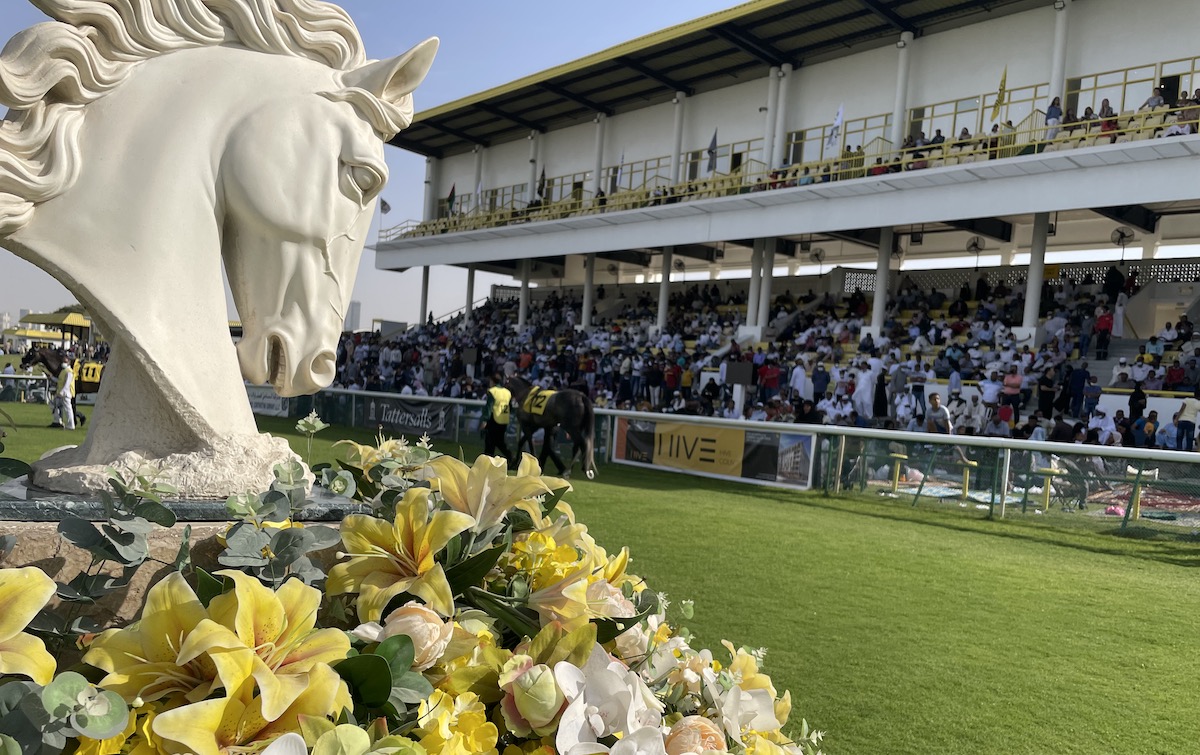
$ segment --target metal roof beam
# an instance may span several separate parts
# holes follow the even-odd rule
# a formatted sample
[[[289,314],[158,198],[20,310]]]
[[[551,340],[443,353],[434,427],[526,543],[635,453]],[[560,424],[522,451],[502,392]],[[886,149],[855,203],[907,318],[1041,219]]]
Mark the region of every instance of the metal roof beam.
[[[393,137],[388,143],[389,145],[412,152],[426,156],[440,159],[443,156],[441,150],[432,149],[426,145],[406,138],[402,134]]]
[[[694,89],[670,78],[627,56],[623,56],[616,59],[620,63],[626,67],[676,92],[682,92],[690,97],[694,95]]]
[[[579,95],[575,94],[564,88],[548,82],[543,82],[537,85],[547,91],[558,96],[572,101],[595,112],[611,117],[615,113],[609,108],[599,104]]]
[[[650,266],[652,259],[651,255],[647,253],[629,250],[619,250],[615,251],[603,252],[595,254],[599,258],[604,259],[612,262],[629,264],[637,267],[646,268]]]
[[[1005,243],[1011,242],[1013,237],[1013,224],[997,218],[980,218],[947,222],[944,224],[956,229],[980,235]]]
[[[879,247],[881,234],[878,228],[864,229],[843,231],[827,232],[822,235],[838,240],[875,249]]]
[[[872,12],[872,13],[885,21],[897,30],[903,32],[909,32],[916,36],[919,34],[919,29],[909,21],[903,18],[882,3],[877,0],[860,0],[858,1]]]
[[[496,117],[507,120],[529,130],[537,131],[539,133],[546,133],[547,129],[544,125],[537,124],[521,117],[510,113],[485,102],[476,103],[476,108]]]
[[[1155,234],[1160,218],[1159,214],[1141,205],[1129,205],[1113,207],[1094,208],[1093,212],[1122,224],[1131,226],[1136,229],[1148,234]]]
[[[716,249],[707,245],[695,244],[688,244],[674,246],[674,255],[703,261],[711,263],[716,260]]]
[[[720,39],[731,44],[749,55],[770,66],[779,66],[793,61],[772,45],[760,39],[748,32],[732,24],[712,27],[709,32]]]
[[[488,141],[483,139],[478,138],[458,129],[430,120],[422,121],[420,123],[457,138],[486,148],[490,145]]]

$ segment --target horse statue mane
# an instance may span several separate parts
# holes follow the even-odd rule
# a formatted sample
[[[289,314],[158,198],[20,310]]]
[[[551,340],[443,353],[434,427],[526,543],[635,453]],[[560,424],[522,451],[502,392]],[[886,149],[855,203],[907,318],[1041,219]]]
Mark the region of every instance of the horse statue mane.
[[[377,197],[388,177],[382,144],[412,123],[413,92],[427,73],[438,44],[434,38],[391,60],[368,62],[361,38],[345,10],[319,0],[30,0],[53,19],[17,34],[0,53],[0,103],[10,110],[0,125],[0,244],[51,273],[87,307],[113,345],[113,360],[85,443],[36,463],[33,483],[70,493],[105,488],[104,467],[159,464],[185,495],[217,497],[269,483],[273,464],[295,458],[283,441],[258,434],[241,386],[241,375],[255,383],[270,382],[283,396],[313,392],[333,380],[333,354]],[[235,350],[229,338],[220,269],[223,263],[246,334]]]

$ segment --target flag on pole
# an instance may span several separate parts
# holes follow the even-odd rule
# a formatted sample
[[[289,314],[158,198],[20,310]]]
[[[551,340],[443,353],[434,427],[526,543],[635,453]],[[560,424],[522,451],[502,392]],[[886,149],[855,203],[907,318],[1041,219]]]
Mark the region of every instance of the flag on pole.
[[[836,149],[839,144],[844,115],[844,102],[839,107],[834,121],[826,141],[826,149]]]
[[[452,186],[446,201],[447,205],[448,214],[453,214],[456,195],[456,184],[452,184]]]
[[[384,199],[380,199],[380,205],[381,213],[386,214],[390,213],[391,209],[391,205]]]
[[[1007,92],[1006,91],[1007,65],[1005,67],[1000,82],[996,98],[991,113],[991,120],[996,121],[1000,116]]]
[[[718,133],[716,128],[715,130],[706,153],[708,157],[707,170],[710,174],[716,171],[717,160]]]
[[[547,183],[544,166],[541,171],[537,186],[537,195],[544,199],[546,190]]]

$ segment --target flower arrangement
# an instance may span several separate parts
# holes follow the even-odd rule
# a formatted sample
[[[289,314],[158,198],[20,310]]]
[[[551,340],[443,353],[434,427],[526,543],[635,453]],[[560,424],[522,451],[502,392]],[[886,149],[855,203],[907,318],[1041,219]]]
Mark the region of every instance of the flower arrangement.
[[[33,567],[0,570],[0,753],[8,753],[350,755],[552,755],[817,754],[822,737],[804,722],[787,728],[792,702],[760,669],[762,653],[725,643],[719,652],[693,648],[691,634],[668,618],[668,602],[631,572],[629,551],[609,552],[595,541],[563,498],[571,486],[543,473],[531,455],[510,475],[503,459],[480,456],[472,465],[433,452],[425,439],[415,446],[396,441],[352,449],[352,462],[316,470],[319,479],[360,502],[363,512],[345,516],[339,533],[296,523],[305,498],[298,469],[280,469],[271,492],[231,499],[228,508],[238,521],[226,532],[220,570],[210,574],[194,566],[183,548],[170,573],[150,587],[137,622],[105,629],[71,622],[82,659],[71,669],[58,668],[46,644],[62,646],[64,619],[47,635],[44,606],[56,596],[67,601],[73,592]],[[119,496],[111,513],[124,528],[102,523],[95,540],[78,522],[64,526],[64,536],[110,560],[119,556],[109,541],[130,542],[126,529],[146,533],[134,511],[167,525],[153,492],[114,480]],[[336,561],[325,575],[321,549],[337,547]],[[693,606],[684,600],[672,615],[691,619]]]

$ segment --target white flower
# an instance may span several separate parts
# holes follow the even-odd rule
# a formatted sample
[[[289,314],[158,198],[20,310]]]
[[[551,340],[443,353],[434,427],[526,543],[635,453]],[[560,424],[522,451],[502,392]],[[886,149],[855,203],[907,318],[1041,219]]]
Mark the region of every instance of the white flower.
[[[743,745],[742,733],[748,731],[760,731],[765,732],[778,730],[782,726],[776,717],[774,699],[770,692],[764,689],[745,690],[735,685],[729,689],[721,699],[718,706],[720,710],[722,723],[728,736]]]
[[[569,705],[561,716],[555,747],[563,755],[587,755],[610,752],[620,755],[665,755],[661,725],[662,704],[636,674],[619,662],[613,661],[598,644],[582,669],[565,662],[557,663],[554,670],[555,678]],[[611,750],[597,741],[602,738],[611,736],[619,732],[624,736]]]
[[[412,640],[414,648],[413,670],[424,671],[433,666],[445,651],[453,635],[453,624],[442,620],[436,613],[413,600],[390,613],[382,626],[376,622],[367,622],[350,631],[352,635],[369,642],[380,642],[398,634],[406,635]]]

